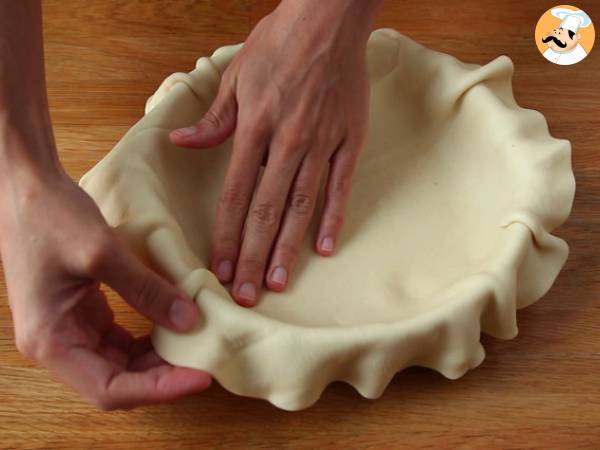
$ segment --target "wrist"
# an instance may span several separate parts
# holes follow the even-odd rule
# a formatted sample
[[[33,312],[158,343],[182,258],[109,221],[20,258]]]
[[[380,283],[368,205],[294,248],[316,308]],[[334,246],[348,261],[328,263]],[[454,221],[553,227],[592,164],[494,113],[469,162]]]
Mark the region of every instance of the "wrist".
[[[4,210],[9,199],[17,193],[33,187],[66,176],[57,156],[51,134],[49,135],[43,131],[43,127],[37,128],[31,128],[29,132],[21,127],[15,125],[13,120],[0,112],[0,211]]]
[[[278,7],[266,19],[272,21],[270,41],[285,52],[289,60],[299,59],[289,65],[294,68],[298,64],[305,66],[324,61],[337,67],[342,67],[347,63],[354,64],[357,58],[364,57],[367,42],[369,37],[377,7],[381,4],[382,0],[282,0]]]
[[[322,34],[326,31],[330,33],[343,34],[348,41],[366,41],[369,36],[376,12],[384,0],[282,0],[276,10],[280,12],[290,20],[296,20],[300,22],[305,32],[317,31],[317,34]]]
[[[21,152],[9,156],[0,148],[0,256],[3,252],[6,242],[18,233],[21,227],[19,217],[33,204],[40,204],[39,199],[44,195],[56,192],[57,187],[68,177],[58,162],[42,163],[23,156]]]
[[[24,173],[53,175],[62,172],[56,151],[52,129],[47,103],[28,99],[33,104],[29,105],[14,101],[7,96],[2,99],[5,107],[0,109],[0,188],[4,188],[6,183],[16,176]]]
[[[288,8],[292,8],[296,10],[304,10],[310,13],[312,16],[331,11],[339,15],[353,13],[358,17],[368,20],[372,20],[379,7],[383,4],[383,0],[293,0],[281,0],[279,7]]]

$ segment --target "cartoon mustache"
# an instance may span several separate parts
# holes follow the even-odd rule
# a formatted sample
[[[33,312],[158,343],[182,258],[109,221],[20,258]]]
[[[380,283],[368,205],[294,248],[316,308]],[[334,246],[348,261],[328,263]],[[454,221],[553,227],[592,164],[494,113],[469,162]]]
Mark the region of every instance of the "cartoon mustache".
[[[548,36],[544,38],[542,38],[542,42],[545,43],[550,42],[548,41],[553,41],[557,46],[561,48],[565,48],[567,45],[567,44],[560,41],[559,39],[554,36]]]

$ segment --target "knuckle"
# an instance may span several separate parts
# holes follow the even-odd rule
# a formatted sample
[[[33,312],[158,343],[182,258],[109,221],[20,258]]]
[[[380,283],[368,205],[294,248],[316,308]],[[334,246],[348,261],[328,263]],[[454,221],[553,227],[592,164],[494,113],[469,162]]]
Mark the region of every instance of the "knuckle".
[[[302,216],[306,216],[311,212],[313,207],[313,203],[312,198],[308,195],[304,193],[300,192],[294,192],[290,198],[289,207],[290,211],[297,215]]]
[[[268,133],[270,125],[270,113],[264,108],[257,111],[251,116],[246,119],[242,135],[249,137],[252,142],[258,141],[266,137]]]
[[[156,308],[159,303],[160,297],[160,288],[158,283],[153,282],[147,278],[140,278],[135,284],[133,288],[133,296],[132,301],[134,306],[140,309],[148,311]]]
[[[98,272],[101,268],[106,258],[106,250],[101,246],[97,246],[97,245],[87,250],[83,258],[82,266],[84,272],[89,274],[93,274]]]
[[[265,101],[258,105],[254,115],[255,126],[259,127],[268,125],[271,119],[272,115],[272,107],[269,101]]]
[[[112,411],[118,408],[118,405],[116,401],[106,393],[102,393],[97,395],[93,398],[91,400],[94,406],[98,409],[102,411]]]
[[[224,89],[224,90],[232,88],[234,84],[236,78],[236,74],[234,68],[235,66],[232,64],[230,64],[223,73],[221,77],[220,85],[220,89]]]
[[[227,187],[222,191],[219,202],[219,206],[227,212],[235,214],[236,216],[244,214],[246,212],[247,202],[246,196],[242,192],[242,191],[235,187]]]
[[[308,148],[309,148],[313,141],[313,134],[314,130],[310,127],[308,127],[302,122],[295,119],[292,119],[281,125],[278,130],[277,141],[275,146],[280,148],[281,152],[286,155],[293,155],[299,152],[302,153]]]
[[[241,267],[243,267],[247,272],[254,273],[262,273],[265,267],[265,262],[257,256],[247,256],[242,259],[240,263]]]
[[[15,338],[15,344],[18,351],[24,356],[30,359],[37,359],[39,352],[39,346],[38,344],[39,340],[35,338],[35,336],[30,333],[18,333]]]
[[[50,352],[50,350],[54,344],[51,336],[42,336],[40,332],[35,331],[37,327],[32,327],[28,330],[20,331],[16,333],[15,340],[15,344],[17,349],[22,355],[31,360],[40,361],[44,360]]]
[[[341,227],[344,223],[344,216],[341,214],[337,212],[328,212],[326,215],[326,222],[335,229],[341,228]]]
[[[299,254],[300,248],[298,244],[294,244],[286,241],[283,241],[278,244],[278,250],[281,254],[284,260],[289,261],[295,260]]]
[[[221,128],[223,122],[220,116],[215,110],[215,106],[213,103],[213,106],[206,112],[202,118],[202,120],[215,128]]]
[[[278,216],[275,208],[273,204],[269,202],[264,202],[253,206],[250,212],[250,216],[256,225],[262,228],[271,228],[276,224],[278,220]]]
[[[90,246],[85,249],[82,256],[81,266],[84,272],[90,274],[94,274],[98,272],[104,264],[112,255],[114,242],[112,234],[110,230],[106,229],[93,234],[90,240]]]
[[[216,237],[214,251],[215,255],[218,253],[229,253],[234,251],[238,249],[239,243],[239,238],[232,235],[225,234]]]
[[[341,141],[341,137],[342,133],[337,127],[331,126],[321,126],[318,128],[317,135],[318,139],[317,140],[321,145],[328,146],[332,146],[337,145]]]
[[[302,151],[308,148],[312,142],[312,134],[308,131],[303,128],[299,129],[296,129],[287,133],[283,146],[284,153],[289,154],[294,154],[298,152],[298,151]]]
[[[332,182],[331,189],[331,194],[335,197],[339,197],[343,198],[349,194],[351,185],[350,181],[350,177],[347,170],[345,174],[335,178]]]
[[[329,128],[327,131],[326,138],[326,142],[330,143],[332,145],[337,147],[342,140],[343,134],[341,130],[337,128]]]
[[[345,142],[349,149],[356,152],[360,151],[366,142],[368,138],[368,128],[361,124],[360,126],[358,125],[353,128],[353,132],[348,134],[345,138]]]

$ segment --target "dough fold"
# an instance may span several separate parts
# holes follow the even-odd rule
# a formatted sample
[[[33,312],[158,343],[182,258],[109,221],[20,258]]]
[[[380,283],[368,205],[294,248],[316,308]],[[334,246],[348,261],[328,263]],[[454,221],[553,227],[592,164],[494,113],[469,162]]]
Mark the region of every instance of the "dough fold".
[[[311,250],[323,201],[324,184],[290,284],[284,294],[263,290],[259,304],[250,310],[237,305],[209,269],[210,243],[218,196],[231,151],[232,139],[215,148],[199,150],[177,148],[168,141],[169,130],[191,124],[203,116],[215,97],[223,72],[243,43],[218,48],[211,57],[201,57],[192,72],[170,75],[147,101],[145,116],[127,132],[114,149],[80,180],[80,185],[94,198],[108,222],[120,232],[142,260],[195,298],[202,312],[202,323],[191,333],[177,334],[156,326],[152,339],[158,353],[170,363],[207,370],[232,393],[265,399],[285,410],[298,410],[314,404],[328,384],[337,380],[349,383],[365,398],[378,398],[397,371],[415,365],[429,367],[454,380],[484,360],[480,332],[507,340],[517,335],[516,310],[535,302],[548,291],[568,256],[566,242],[550,234],[570,214],[575,188],[569,141],[552,137],[542,113],[518,106],[512,92],[513,63],[503,55],[484,65],[466,64],[449,55],[433,51],[389,28],[372,32],[367,48],[371,98],[368,139],[356,169],[344,227],[335,254],[325,259]]]

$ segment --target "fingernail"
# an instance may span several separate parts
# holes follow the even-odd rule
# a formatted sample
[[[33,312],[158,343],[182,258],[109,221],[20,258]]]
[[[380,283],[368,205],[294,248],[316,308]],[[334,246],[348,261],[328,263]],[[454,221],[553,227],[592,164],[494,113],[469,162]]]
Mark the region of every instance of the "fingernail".
[[[273,271],[271,276],[271,280],[276,283],[283,285],[285,285],[287,278],[287,270],[282,266],[277,266]]]
[[[253,283],[249,282],[244,282],[240,287],[238,293],[240,297],[241,297],[249,303],[254,304],[254,303],[256,299],[256,289]]]
[[[334,243],[333,244],[333,239],[330,237],[326,237],[322,239],[321,244],[321,250],[324,251],[329,252],[333,251]]]
[[[182,330],[187,330],[192,328],[196,323],[198,315],[197,307],[188,301],[181,299],[177,299],[172,304],[169,311],[169,317],[171,322],[178,328]]]
[[[175,136],[184,138],[187,137],[194,135],[197,133],[197,129],[194,125],[190,127],[180,128],[173,131],[173,133]]]
[[[224,260],[219,263],[217,274],[219,279],[224,282],[229,281],[232,275],[233,270],[233,266],[232,261],[228,260]]]

